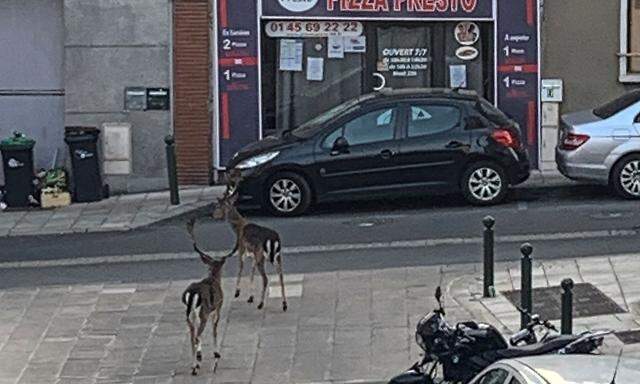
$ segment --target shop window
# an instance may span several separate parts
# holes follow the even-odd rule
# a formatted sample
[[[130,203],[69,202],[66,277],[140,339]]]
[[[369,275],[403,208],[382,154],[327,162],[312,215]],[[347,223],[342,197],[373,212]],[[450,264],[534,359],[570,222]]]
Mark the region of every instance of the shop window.
[[[621,0],[621,17],[620,24],[621,28],[620,39],[620,82],[640,82],[640,0]]]
[[[439,105],[420,105],[416,106],[411,106],[411,116],[408,123],[408,136],[411,137],[430,135],[450,130],[456,126],[460,120],[460,113],[459,109],[453,106]]]

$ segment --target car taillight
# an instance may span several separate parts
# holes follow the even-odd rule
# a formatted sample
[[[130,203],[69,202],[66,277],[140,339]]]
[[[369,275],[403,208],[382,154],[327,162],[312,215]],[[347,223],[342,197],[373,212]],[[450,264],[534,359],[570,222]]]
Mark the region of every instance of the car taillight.
[[[588,135],[580,134],[567,133],[562,139],[561,143],[560,148],[564,150],[574,150],[578,148],[588,141],[590,138]]]
[[[516,149],[520,148],[520,142],[516,134],[512,131],[508,129],[504,128],[499,128],[492,132],[491,137],[498,143],[506,147]]]

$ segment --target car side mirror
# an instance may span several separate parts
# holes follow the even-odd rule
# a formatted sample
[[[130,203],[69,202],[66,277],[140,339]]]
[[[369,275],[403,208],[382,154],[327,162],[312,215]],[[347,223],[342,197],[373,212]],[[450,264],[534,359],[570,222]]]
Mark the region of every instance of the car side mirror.
[[[466,119],[466,128],[469,129],[477,129],[484,128],[485,124],[483,123],[482,119],[477,116],[468,116]]]
[[[333,144],[332,149],[332,154],[348,153],[349,144],[345,137],[341,136],[336,139]]]

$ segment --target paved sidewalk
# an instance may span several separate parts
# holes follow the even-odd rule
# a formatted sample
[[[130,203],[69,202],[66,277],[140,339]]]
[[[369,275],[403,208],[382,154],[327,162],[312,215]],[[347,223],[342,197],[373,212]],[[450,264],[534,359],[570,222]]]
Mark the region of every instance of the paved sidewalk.
[[[248,293],[244,290],[240,299],[234,299],[231,279],[224,279],[226,297],[221,324],[222,358],[213,374],[210,328],[204,332],[204,366],[199,378],[189,376],[189,345],[180,294],[189,282],[179,281],[140,284],[78,285],[0,291],[0,384],[90,383],[296,383],[383,382],[418,359],[420,351],[414,340],[415,325],[422,315],[434,308],[433,295],[436,285],[445,288],[447,316],[450,323],[471,318],[490,322],[509,332],[517,328],[518,314],[500,293],[495,299],[480,299],[480,265],[461,265],[286,275],[290,311],[281,312],[276,281],[272,276],[269,291],[270,299],[262,312],[245,302]],[[536,263],[534,281],[537,286],[556,285],[562,278],[573,277],[577,282],[589,281],[628,312],[622,314],[576,319],[576,329],[608,327],[617,330],[638,329],[640,301],[640,257],[592,258]],[[511,264],[498,264],[497,269],[498,292],[512,289],[518,282],[517,269]],[[616,353],[622,344],[613,335],[605,341],[605,352]],[[640,343],[625,346],[625,356],[640,356]],[[144,266],[132,263],[132,269]]]
[[[0,237],[8,236],[41,235],[115,231],[125,231],[149,225],[202,207],[215,201],[215,197],[223,193],[224,188],[220,186],[211,187],[195,187],[180,189],[180,196],[181,204],[176,206],[170,205],[169,191],[115,196],[95,203],[77,203],[66,207],[48,210],[36,209],[17,211],[9,210],[0,212]]]

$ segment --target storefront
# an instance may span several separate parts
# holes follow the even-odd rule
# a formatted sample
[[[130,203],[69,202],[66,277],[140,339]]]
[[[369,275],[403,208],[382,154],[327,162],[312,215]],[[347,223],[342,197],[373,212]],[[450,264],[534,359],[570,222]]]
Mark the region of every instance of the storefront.
[[[358,96],[385,88],[407,88],[440,87],[473,89],[518,121],[524,132],[534,165],[537,165],[539,148],[539,69],[538,0],[262,0],[218,0],[216,5],[215,34],[217,73],[213,81],[216,110],[214,125],[214,165],[220,170],[239,148],[264,136],[299,125],[331,107]]]

